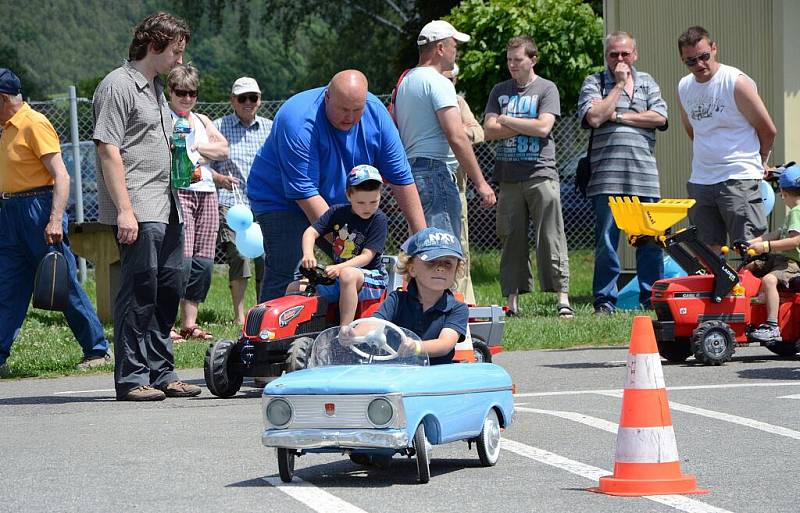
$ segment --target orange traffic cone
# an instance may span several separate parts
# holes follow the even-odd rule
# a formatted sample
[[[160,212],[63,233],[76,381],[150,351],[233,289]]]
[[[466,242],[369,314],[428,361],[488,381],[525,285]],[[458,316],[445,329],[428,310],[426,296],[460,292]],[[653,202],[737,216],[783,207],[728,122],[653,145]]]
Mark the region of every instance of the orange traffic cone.
[[[591,491],[620,496],[634,496],[672,494],[690,494],[707,493],[709,491],[697,488],[695,476],[681,473],[677,447],[670,414],[662,369],[651,319],[645,316],[636,316],[633,323],[627,365],[627,373],[620,421],[617,436],[614,475],[599,478],[599,487],[590,488]]]

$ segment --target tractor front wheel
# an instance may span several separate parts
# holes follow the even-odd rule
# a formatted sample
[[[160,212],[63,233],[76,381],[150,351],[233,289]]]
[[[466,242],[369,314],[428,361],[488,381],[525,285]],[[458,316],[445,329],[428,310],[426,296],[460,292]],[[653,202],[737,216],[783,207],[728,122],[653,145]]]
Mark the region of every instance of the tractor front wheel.
[[[730,360],[735,350],[736,340],[736,336],[732,329],[725,322],[715,320],[703,322],[694,330],[691,338],[692,350],[696,359],[701,362],[707,365],[720,365]]]

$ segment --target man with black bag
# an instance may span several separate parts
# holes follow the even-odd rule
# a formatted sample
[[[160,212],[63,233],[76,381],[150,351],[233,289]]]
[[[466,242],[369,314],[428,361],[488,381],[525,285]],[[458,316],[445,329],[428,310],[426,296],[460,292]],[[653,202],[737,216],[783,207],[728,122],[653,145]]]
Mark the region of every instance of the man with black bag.
[[[593,129],[589,144],[590,177],[585,193],[591,199],[596,217],[595,234],[595,264],[593,282],[594,314],[611,314],[615,312],[618,293],[617,282],[620,272],[618,249],[620,231],[615,224],[608,202],[609,196],[637,196],[641,202],[657,202],[660,196],[658,173],[654,154],[656,129],[667,130],[667,106],[662,98],[659,86],[649,74],[637,70],[632,66],[637,59],[636,42],[632,35],[626,32],[613,32],[606,37],[605,48],[606,69],[587,77],[583,83],[577,106],[583,128]],[[647,309],[650,305],[652,284],[663,276],[663,258],[661,250],[654,245],[643,245],[636,249],[637,274],[640,288],[640,304]]]
[[[64,312],[68,324],[83,350],[84,358],[77,368],[86,369],[111,362],[107,341],[93,305],[77,280],[75,259],[66,240],[67,222],[64,212],[69,192],[70,179],[62,159],[58,136],[47,118],[34,110],[22,100],[20,80],[10,69],[0,68],[0,122],[4,126],[0,139],[0,273],[0,376],[9,373],[6,361],[10,354],[10,349],[23,324],[34,287],[34,278],[38,264],[48,252],[55,248],[62,253],[68,267],[68,300]]]

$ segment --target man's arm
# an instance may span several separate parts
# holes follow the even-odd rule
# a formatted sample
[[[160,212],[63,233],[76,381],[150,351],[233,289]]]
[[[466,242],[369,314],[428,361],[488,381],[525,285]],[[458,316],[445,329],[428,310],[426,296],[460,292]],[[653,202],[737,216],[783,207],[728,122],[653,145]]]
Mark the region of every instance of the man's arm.
[[[463,97],[459,95],[458,99],[458,103],[461,117],[465,132],[468,138],[473,145],[484,141],[484,131],[480,124],[476,119],[467,103]]]
[[[739,76],[736,82],[734,92],[734,96],[737,107],[743,115],[754,128],[756,130],[760,145],[760,152],[763,165],[767,167],[767,161],[777,134],[777,130],[765,106],[753,84],[744,76]]]
[[[684,109],[682,104],[679,103],[681,119],[682,124],[688,135],[693,142],[693,129],[687,114]]]
[[[606,97],[602,99],[602,91],[599,91],[599,83],[598,88],[599,93],[596,97],[592,99],[592,104],[586,114],[585,119],[588,125],[593,128],[599,128],[601,125],[610,120],[611,116],[616,112],[616,106],[624,88],[625,82],[617,82]]]
[[[50,245],[59,243],[63,238],[63,233],[62,226],[64,210],[69,196],[70,178],[62,159],[60,152],[43,155],[41,158],[42,163],[54,179],[54,189],[50,216],[44,232],[46,243]]]
[[[101,165],[101,170],[108,191],[117,209],[118,241],[122,244],[133,244],[138,238],[138,221],[134,215],[127,188],[122,158],[118,147],[107,143],[97,142],[97,150]]]
[[[476,159],[471,145],[465,133],[457,107],[452,106],[440,109],[436,111],[439,122],[446,137],[459,163],[466,171],[481,199],[481,206],[488,209],[496,203],[495,193],[484,177]]]
[[[484,121],[484,131],[486,140],[491,141],[510,138],[520,134],[506,126],[501,125],[498,121],[499,115],[494,113],[486,113]]]
[[[659,128],[667,123],[666,117],[654,111],[649,110],[641,113],[635,112],[626,112],[622,114],[622,118],[618,121],[616,119],[616,112],[612,113],[607,121],[616,122],[623,125],[649,129],[652,128]],[[591,113],[592,109],[588,112]]]
[[[532,118],[528,119],[511,117],[503,114],[496,117],[497,123],[506,128],[521,135],[531,136],[544,138],[548,137],[554,125],[556,117],[552,113],[546,112],[542,112],[538,118]]]
[[[405,217],[409,225],[412,234],[417,232],[427,227],[423,212],[423,210],[416,186],[414,183],[405,185],[391,185],[393,195]]]
[[[330,207],[324,199],[318,194],[307,198],[295,200],[298,205],[303,211],[310,223],[316,222]]]

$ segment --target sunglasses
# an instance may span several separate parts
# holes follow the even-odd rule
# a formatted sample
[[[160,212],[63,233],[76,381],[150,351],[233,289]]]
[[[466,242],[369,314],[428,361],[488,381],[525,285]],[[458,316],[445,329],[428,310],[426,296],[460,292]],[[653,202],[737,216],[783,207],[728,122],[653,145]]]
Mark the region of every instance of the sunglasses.
[[[237,101],[240,103],[244,103],[247,101],[249,101],[253,103],[258,103],[259,99],[260,98],[258,94],[242,94],[237,96]]]
[[[199,95],[197,90],[180,90],[176,89],[172,91],[172,94],[177,97],[186,97],[195,98]]]
[[[698,61],[707,62],[711,56],[711,52],[705,52],[697,56],[685,59],[684,62],[687,67],[692,67],[696,65]]]
[[[632,52],[609,52],[609,54],[608,54],[610,58],[615,59],[620,58],[618,57],[626,58],[632,55]]]

